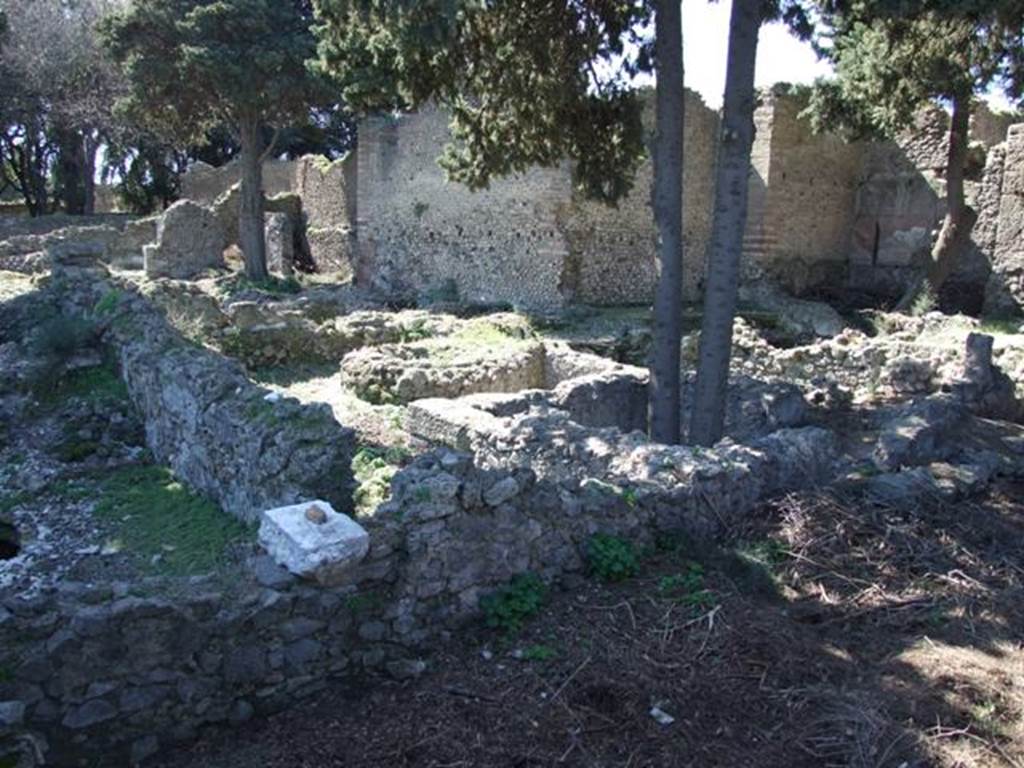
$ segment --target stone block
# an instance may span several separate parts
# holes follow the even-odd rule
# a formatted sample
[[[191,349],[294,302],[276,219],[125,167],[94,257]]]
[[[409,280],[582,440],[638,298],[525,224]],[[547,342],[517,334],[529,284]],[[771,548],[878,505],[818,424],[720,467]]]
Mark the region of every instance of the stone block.
[[[276,562],[298,576],[315,580],[324,585],[336,584],[349,567],[361,560],[369,550],[369,536],[361,526],[348,516],[335,511],[327,501],[315,501],[271,509],[263,513],[259,533],[259,541]]]
[[[285,213],[267,213],[265,217],[265,231],[267,264],[268,270],[286,276],[293,274],[294,248],[294,226],[291,217]]]
[[[190,279],[206,269],[223,267],[224,234],[221,224],[213,211],[187,200],[181,200],[166,210],[159,223],[157,230],[157,243],[143,246],[143,263],[146,274],[151,277],[169,277],[177,279]]]

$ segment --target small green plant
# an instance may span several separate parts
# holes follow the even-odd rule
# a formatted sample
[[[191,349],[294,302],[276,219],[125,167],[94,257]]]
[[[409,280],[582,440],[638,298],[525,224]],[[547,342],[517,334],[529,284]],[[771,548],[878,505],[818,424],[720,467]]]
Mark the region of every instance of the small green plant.
[[[112,289],[107,292],[98,300],[93,309],[93,314],[99,317],[107,317],[115,312],[121,300],[121,292],[116,289]]]
[[[658,592],[664,598],[700,610],[705,610],[714,606],[715,600],[713,593],[705,587],[705,572],[703,566],[695,562],[689,562],[684,572],[663,577],[658,582]]]
[[[778,539],[768,538],[759,541],[744,543],[737,548],[737,554],[744,559],[761,565],[769,569],[773,569],[787,560],[790,556],[785,544]]]
[[[55,454],[59,460],[65,463],[75,463],[83,460],[95,454],[99,448],[99,444],[93,441],[85,440],[78,441],[74,440],[60,444],[55,450]]]
[[[621,497],[629,508],[636,508],[638,501],[638,495],[636,489],[627,487],[622,490]]]
[[[595,534],[588,543],[587,552],[587,559],[591,572],[604,581],[613,582],[621,581],[636,575],[639,571],[639,557],[631,543],[615,536],[604,534]]]
[[[432,331],[427,327],[425,318],[419,318],[406,325],[402,325],[398,330],[398,340],[403,343],[409,343],[433,337]]]
[[[364,615],[370,613],[383,605],[383,598],[380,593],[371,590],[370,592],[360,593],[349,596],[345,601],[345,607],[351,612],[356,615]]]
[[[413,212],[416,218],[420,219],[423,215],[429,208],[429,204],[425,203],[421,201],[417,201],[413,207]]]
[[[460,295],[457,283],[454,278],[447,278],[439,284],[426,292],[425,297],[428,304],[447,303],[458,303],[460,299]]]
[[[527,661],[542,662],[550,661],[558,656],[558,650],[551,646],[542,644],[537,644],[527,647],[523,652],[522,659]]]
[[[547,596],[547,588],[539,577],[531,573],[526,573],[513,578],[507,586],[497,592],[482,599],[481,604],[487,626],[500,630],[509,635],[517,633],[522,627],[525,621],[539,612]]]
[[[938,303],[937,297],[930,284],[926,282],[917,296],[913,301],[910,308],[910,314],[915,317],[921,317],[937,309]]]
[[[58,315],[43,322],[36,333],[33,343],[35,353],[44,358],[59,364],[65,362],[84,349],[97,347],[101,331],[94,321],[86,318]]]
[[[358,450],[352,460],[353,473],[357,486],[353,496],[357,514],[370,514],[382,503],[389,498],[391,481],[406,456],[406,452],[401,449],[390,449],[386,451],[369,447],[363,447]]]

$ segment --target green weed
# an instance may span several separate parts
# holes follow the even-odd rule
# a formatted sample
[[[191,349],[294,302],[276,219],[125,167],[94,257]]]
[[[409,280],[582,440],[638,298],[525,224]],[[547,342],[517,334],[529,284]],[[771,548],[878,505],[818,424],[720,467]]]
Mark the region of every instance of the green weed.
[[[587,559],[591,572],[604,581],[613,582],[621,581],[636,575],[639,571],[639,558],[632,544],[618,537],[605,534],[595,534],[588,543],[587,552]]]
[[[703,566],[695,562],[689,562],[684,572],[663,577],[658,581],[658,592],[664,598],[698,610],[707,610],[715,605],[715,599],[713,593],[705,587],[705,572]]]
[[[93,309],[93,314],[98,317],[107,317],[115,312],[121,300],[121,292],[115,289],[111,289],[98,300]]]
[[[550,661],[558,656],[558,650],[551,646],[542,644],[537,644],[527,647],[523,652],[522,659],[527,661],[542,662]]]
[[[378,506],[389,498],[391,481],[408,454],[404,449],[396,448],[386,450],[364,447],[358,450],[352,460],[353,475],[357,485],[354,495],[356,514],[371,514]]]
[[[509,635],[517,633],[522,627],[525,621],[539,612],[547,596],[547,588],[539,577],[529,572],[513,578],[507,586],[497,592],[482,599],[481,604],[487,626],[500,630]]]

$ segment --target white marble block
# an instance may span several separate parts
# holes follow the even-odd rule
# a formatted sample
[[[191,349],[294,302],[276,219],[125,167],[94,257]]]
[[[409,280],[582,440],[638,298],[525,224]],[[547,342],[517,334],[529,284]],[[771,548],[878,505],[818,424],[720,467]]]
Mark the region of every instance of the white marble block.
[[[349,567],[362,559],[369,549],[369,536],[361,526],[347,515],[336,512],[327,501],[315,500],[309,502],[267,510],[262,513],[259,534],[259,542],[276,562],[292,573],[328,585],[337,583]]]

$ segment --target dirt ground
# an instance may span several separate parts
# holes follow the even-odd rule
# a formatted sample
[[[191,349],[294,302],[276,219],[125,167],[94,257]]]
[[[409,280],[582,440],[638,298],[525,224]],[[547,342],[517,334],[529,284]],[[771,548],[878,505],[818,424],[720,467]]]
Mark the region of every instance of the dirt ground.
[[[696,552],[682,542],[668,542],[645,558],[639,575],[614,585],[587,578],[551,593],[542,612],[511,638],[481,626],[468,628],[428,659],[428,670],[414,681],[379,678],[334,683],[322,694],[285,713],[232,729],[208,730],[199,742],[159,758],[163,768],[215,768],[365,766],[411,767],[502,766],[521,768],[545,766],[778,766],[1024,767],[1024,484],[1006,481],[977,501],[888,509],[817,494],[793,496],[764,507],[730,549]],[[697,572],[698,597],[675,590],[683,575]],[[703,562],[704,582],[692,564]]]

